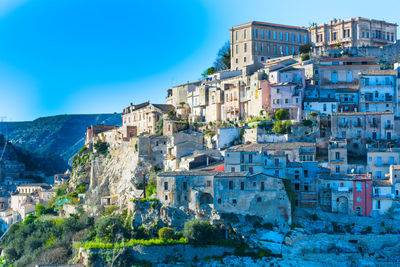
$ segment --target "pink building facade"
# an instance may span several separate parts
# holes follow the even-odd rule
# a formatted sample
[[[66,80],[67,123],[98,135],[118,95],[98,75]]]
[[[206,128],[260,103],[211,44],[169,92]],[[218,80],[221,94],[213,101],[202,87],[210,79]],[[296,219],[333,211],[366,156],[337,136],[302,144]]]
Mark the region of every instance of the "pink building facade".
[[[356,176],[354,180],[353,181],[353,210],[354,214],[356,214],[364,216],[369,216],[372,210],[372,184],[371,179],[365,179],[366,175],[363,176],[365,177],[360,177],[359,181]]]

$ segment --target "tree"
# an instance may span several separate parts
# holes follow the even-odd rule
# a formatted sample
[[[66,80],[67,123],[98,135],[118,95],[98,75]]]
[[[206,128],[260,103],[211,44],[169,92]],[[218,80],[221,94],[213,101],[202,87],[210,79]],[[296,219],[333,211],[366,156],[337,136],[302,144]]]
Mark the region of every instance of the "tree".
[[[125,230],[119,218],[114,216],[110,216],[112,217],[106,217],[98,221],[95,226],[96,232],[96,238],[98,238],[106,242],[112,242],[120,237],[124,237],[126,234]]]
[[[159,233],[159,238],[165,241],[170,239],[174,239],[175,235],[175,233],[173,229],[168,227],[164,227],[160,229],[158,233]]]
[[[190,220],[190,221],[185,222],[184,227],[183,233],[184,237],[186,237],[190,243],[197,244],[206,244],[213,240],[213,238],[215,231],[215,227],[213,226],[207,221]]]
[[[231,59],[231,54],[230,41],[227,41],[219,50],[217,54],[217,56],[212,66],[207,69],[202,73],[202,77],[205,78],[209,75],[210,75],[218,71],[221,71],[230,69],[231,65],[230,61]]]
[[[40,216],[41,215],[45,214],[46,212],[46,207],[42,204],[38,203],[35,207],[35,211],[36,215]]]
[[[283,109],[279,109],[281,110],[276,111],[275,116],[275,118],[279,120],[283,120],[287,119],[288,115],[288,111]]]
[[[97,153],[105,155],[107,152],[108,148],[108,144],[105,142],[103,142],[99,139],[94,145],[95,150],[96,148]]]
[[[216,71],[215,67],[211,67],[207,68],[202,74],[202,77],[205,78],[209,75],[210,75],[216,72]]]
[[[302,54],[306,54],[310,52],[311,50],[311,44],[305,44],[299,47],[299,52]]]
[[[220,49],[218,52],[217,57],[214,63],[214,66],[217,71],[225,70],[230,69],[231,65],[230,66],[231,54],[230,41],[227,41]]]

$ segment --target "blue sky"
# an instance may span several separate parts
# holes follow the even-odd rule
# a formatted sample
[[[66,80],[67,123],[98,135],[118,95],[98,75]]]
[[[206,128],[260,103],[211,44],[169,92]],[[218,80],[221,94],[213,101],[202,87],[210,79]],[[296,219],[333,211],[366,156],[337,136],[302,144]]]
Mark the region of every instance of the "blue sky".
[[[198,79],[202,71],[212,64],[220,47],[229,39],[229,28],[235,25],[254,20],[301,26],[309,26],[310,22],[324,23],[333,18],[346,18],[360,16],[386,20],[400,24],[398,13],[400,6],[399,0],[381,0],[377,6],[376,1],[340,0],[333,1],[315,0],[292,1],[286,0],[275,1],[265,0],[149,0],[143,1],[119,0],[0,0],[0,116],[7,116],[7,120],[31,120],[46,115],[119,112],[131,102],[138,103],[149,100],[153,102],[164,103],[167,89],[175,85]]]

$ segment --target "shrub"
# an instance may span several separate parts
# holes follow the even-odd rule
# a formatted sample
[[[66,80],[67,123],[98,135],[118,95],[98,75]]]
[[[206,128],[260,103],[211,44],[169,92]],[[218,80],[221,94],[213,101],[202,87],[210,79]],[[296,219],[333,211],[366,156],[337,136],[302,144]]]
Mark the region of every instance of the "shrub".
[[[174,239],[175,235],[175,233],[173,229],[168,227],[164,227],[160,229],[158,233],[159,234],[159,238],[165,241],[170,239]]]
[[[80,195],[81,194],[85,193],[87,189],[86,186],[87,185],[80,185],[77,187],[77,191]]]
[[[36,215],[40,216],[41,215],[46,214],[46,207],[43,205],[39,203],[35,206],[35,211]]]
[[[215,232],[215,227],[213,226],[207,221],[190,220],[190,221],[185,222],[184,227],[183,234],[185,238],[187,238],[190,243],[197,244],[206,244],[213,240],[213,236]]]
[[[281,110],[276,111],[275,116],[276,119],[279,120],[286,120],[288,117],[288,111],[283,109],[279,109]]]
[[[310,59],[310,55],[308,54],[302,54],[301,56],[301,60],[304,61],[306,61]]]
[[[308,127],[312,126],[312,121],[310,120],[303,120],[302,122],[304,126]]]
[[[94,145],[94,147],[97,153],[104,155],[107,153],[108,148],[108,144],[105,142],[100,141],[102,140],[98,140]]]
[[[113,212],[119,209],[118,206],[109,206],[105,207],[104,215],[107,216],[111,215]]]
[[[113,241],[116,239],[126,236],[126,232],[119,218],[114,216],[110,216],[112,217],[106,217],[97,221],[95,225],[96,233],[96,238],[109,242]]]
[[[66,194],[67,192],[67,186],[68,185],[65,184],[61,185],[61,186],[57,188],[56,192],[56,196],[58,197]]]

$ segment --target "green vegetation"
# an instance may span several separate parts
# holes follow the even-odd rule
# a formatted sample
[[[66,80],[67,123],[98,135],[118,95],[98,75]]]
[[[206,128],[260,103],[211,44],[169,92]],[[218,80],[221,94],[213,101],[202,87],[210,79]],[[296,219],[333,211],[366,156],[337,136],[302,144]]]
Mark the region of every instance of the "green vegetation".
[[[146,195],[150,197],[155,194],[156,194],[157,188],[156,180],[153,176],[152,178],[150,178],[146,187]]]
[[[161,118],[157,123],[155,127],[155,131],[157,135],[163,135],[163,118]],[[137,152],[137,149],[136,150]]]
[[[104,211],[104,215],[107,216],[111,215],[120,208],[117,207],[119,206],[108,206],[106,207],[105,207]]]
[[[131,239],[125,242],[109,243],[104,242],[88,241],[80,243],[77,243],[75,247],[76,248],[82,247],[88,249],[109,249],[125,247],[130,247],[138,245],[151,246],[160,246],[171,245],[184,244],[188,244],[188,240],[184,238],[182,238],[178,240],[172,239],[165,240],[159,239],[150,239],[146,240],[142,239]]]
[[[164,227],[159,230],[159,238],[164,241],[171,240],[169,239],[174,239],[175,237],[175,233],[173,229],[169,227]]]
[[[303,126],[310,127],[312,126],[312,121],[310,120],[303,120],[302,122]]]
[[[289,115],[287,110],[281,109],[277,111],[276,110],[275,117],[278,120],[286,120],[288,118],[288,114]]]
[[[99,139],[94,145],[94,147],[97,153],[104,155],[106,155],[106,154],[108,150],[108,144],[105,142],[103,142]]]
[[[295,209],[295,203],[296,199],[295,190],[294,190],[290,179],[282,179],[283,183],[284,183],[285,189],[290,201],[291,205],[291,209],[292,215]]]
[[[207,221],[190,220],[190,221],[185,222],[184,227],[183,234],[185,238],[187,238],[188,241],[193,244],[205,244],[209,243],[214,240],[215,240],[215,234],[216,230],[214,226],[212,225]]]
[[[280,120],[273,122],[272,132],[276,134],[286,134],[291,132],[291,121],[289,120],[283,122]]]
[[[299,47],[299,52],[302,54],[306,54],[311,52],[311,46],[312,48],[311,44],[305,44]]]
[[[230,47],[230,43],[228,40],[220,49],[218,52],[217,57],[213,65],[205,70],[202,74],[202,78],[206,78],[208,74],[209,75],[219,71],[230,69],[231,65],[230,60],[231,51]]]

